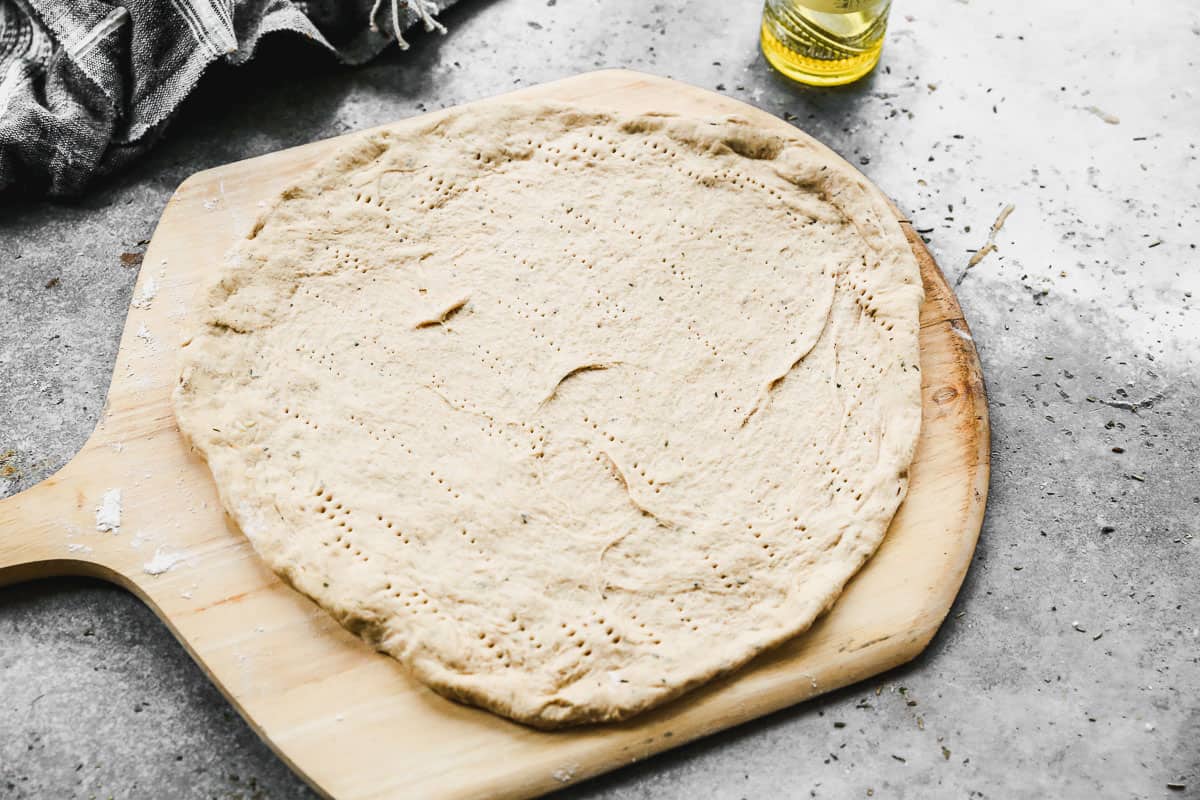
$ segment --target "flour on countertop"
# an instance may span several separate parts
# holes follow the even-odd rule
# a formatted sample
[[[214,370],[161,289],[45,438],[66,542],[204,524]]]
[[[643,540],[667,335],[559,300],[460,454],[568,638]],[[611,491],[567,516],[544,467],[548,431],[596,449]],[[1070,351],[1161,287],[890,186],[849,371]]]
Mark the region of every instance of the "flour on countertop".
[[[118,487],[106,491],[99,505],[96,509],[96,530],[102,532],[110,532],[119,533],[121,523],[122,503],[121,491]]]

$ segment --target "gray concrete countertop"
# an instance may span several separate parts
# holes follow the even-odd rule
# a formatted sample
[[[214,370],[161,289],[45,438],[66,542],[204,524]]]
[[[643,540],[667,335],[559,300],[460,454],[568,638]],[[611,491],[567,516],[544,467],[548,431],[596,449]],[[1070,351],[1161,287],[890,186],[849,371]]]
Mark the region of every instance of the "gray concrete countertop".
[[[1200,7],[1188,0],[1135,3],[897,0],[881,67],[857,86],[827,92],[797,88],[772,73],[757,51],[758,0],[677,3],[613,0],[466,0],[444,16],[450,36],[413,35],[414,47],[357,70],[343,69],[299,43],[272,42],[252,66],[210,74],[156,150],[128,172],[101,185],[77,205],[24,201],[0,205],[0,495],[15,493],[52,473],[80,447],[100,414],[140,256],[172,188],[196,170],[599,67],[624,65],[716,89],[790,119],[859,165],[912,217],[957,290],[983,358],[994,432],[992,493],[978,552],[955,607],[927,652],[907,667],[566,791],[572,798],[975,797],[1200,798],[1200,426],[1195,415],[1200,347],[1200,167]],[[286,798],[312,796],[246,726],[150,612],[121,590],[82,580],[55,580],[0,590],[0,796],[7,798]],[[963,278],[965,265],[1006,203],[1016,206],[991,253]]]

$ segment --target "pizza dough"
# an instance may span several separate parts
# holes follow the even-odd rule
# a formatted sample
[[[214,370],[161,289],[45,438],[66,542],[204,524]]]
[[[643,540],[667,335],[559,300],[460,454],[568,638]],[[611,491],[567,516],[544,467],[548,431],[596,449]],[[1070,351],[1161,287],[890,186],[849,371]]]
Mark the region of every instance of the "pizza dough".
[[[270,568],[437,692],[539,727],[621,719],[675,697],[807,629],[878,546],[904,494],[921,416],[917,334],[922,290],[916,261],[884,198],[844,163],[802,140],[761,134],[742,121],[620,115],[557,106],[492,104],[399,130],[365,133],[281,196],[239,246],[208,300],[201,327],[184,347],[175,404],[180,428],[209,464],[226,508]]]

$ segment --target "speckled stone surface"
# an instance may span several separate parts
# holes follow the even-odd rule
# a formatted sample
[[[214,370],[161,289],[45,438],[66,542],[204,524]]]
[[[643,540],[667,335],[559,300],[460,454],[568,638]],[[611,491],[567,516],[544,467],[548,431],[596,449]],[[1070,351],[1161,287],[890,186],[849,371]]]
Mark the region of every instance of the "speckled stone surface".
[[[637,0],[470,0],[445,15],[449,37],[415,35],[413,49],[352,72],[298,43],[267,43],[261,63],[210,75],[157,149],[133,170],[99,186],[77,206],[8,200],[0,215],[0,495],[26,488],[61,466],[81,446],[100,413],[143,245],[174,186],[196,170],[598,67],[627,66],[711,87],[792,120],[859,165],[910,214],[958,291],[985,364],[994,433],[992,495],[976,559],[941,634],[916,662],[886,675],[563,792],[570,798],[663,798],[1200,797],[1200,428],[1195,408],[1200,350],[1200,165],[1200,7],[1189,0],[1121,4],[898,0],[881,67],[858,86],[832,91],[798,89],[772,73],[757,52],[758,3],[649,3]],[[0,798],[294,798],[311,794],[256,738],[152,614],[122,590],[82,580],[58,580],[0,590]],[[962,275],[1003,206],[1016,208],[994,240],[998,249]]]

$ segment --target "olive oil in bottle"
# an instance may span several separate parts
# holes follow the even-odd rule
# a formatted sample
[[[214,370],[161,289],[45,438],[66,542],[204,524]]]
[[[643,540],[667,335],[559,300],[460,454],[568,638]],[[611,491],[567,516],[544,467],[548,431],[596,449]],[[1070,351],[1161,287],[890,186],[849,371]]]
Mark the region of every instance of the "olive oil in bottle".
[[[882,47],[891,0],[765,0],[761,31],[761,47],[766,58],[776,69],[793,80],[812,85],[826,86],[850,83],[871,71],[878,61]]]

